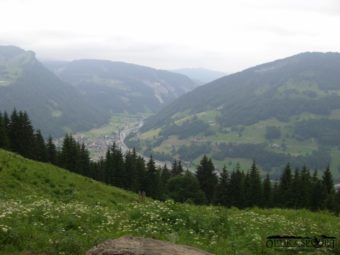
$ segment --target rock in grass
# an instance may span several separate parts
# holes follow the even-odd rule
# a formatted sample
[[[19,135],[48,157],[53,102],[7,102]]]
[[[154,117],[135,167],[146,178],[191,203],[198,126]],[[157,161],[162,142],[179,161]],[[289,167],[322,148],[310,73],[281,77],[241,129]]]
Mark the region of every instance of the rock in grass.
[[[153,239],[137,237],[131,237],[127,236],[112,240],[109,240],[94,247],[87,252],[86,255],[212,255],[212,254],[189,246],[177,245],[167,242]]]

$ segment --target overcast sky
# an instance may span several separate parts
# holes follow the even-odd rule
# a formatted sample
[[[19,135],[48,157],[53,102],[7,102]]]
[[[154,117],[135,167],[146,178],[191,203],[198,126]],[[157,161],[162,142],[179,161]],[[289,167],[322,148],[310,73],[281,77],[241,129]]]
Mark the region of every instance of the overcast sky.
[[[228,72],[234,72],[261,63],[306,51],[340,51],[340,0],[163,0],[12,0],[0,0],[0,45],[16,45],[36,52],[38,57],[44,59],[65,59],[94,58],[128,62],[166,69],[189,67],[203,67]]]

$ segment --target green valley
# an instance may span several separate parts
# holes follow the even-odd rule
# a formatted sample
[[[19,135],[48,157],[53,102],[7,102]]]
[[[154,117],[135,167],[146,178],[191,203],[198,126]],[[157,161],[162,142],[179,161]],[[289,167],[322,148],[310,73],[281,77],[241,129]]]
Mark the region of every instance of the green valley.
[[[189,168],[194,166],[204,153],[216,160],[222,165],[234,166],[236,161],[244,164],[254,159],[261,167],[264,172],[270,172],[274,178],[278,176],[281,167],[288,162],[300,167],[304,165],[317,169],[321,169],[330,164],[335,180],[340,181],[340,166],[337,156],[339,142],[340,80],[339,70],[340,62],[340,53],[305,53],[254,67],[222,78],[194,90],[181,97],[155,115],[148,118],[139,133],[130,137],[127,142],[130,146],[134,146],[148,154],[154,154],[156,158],[177,159],[183,159]]]

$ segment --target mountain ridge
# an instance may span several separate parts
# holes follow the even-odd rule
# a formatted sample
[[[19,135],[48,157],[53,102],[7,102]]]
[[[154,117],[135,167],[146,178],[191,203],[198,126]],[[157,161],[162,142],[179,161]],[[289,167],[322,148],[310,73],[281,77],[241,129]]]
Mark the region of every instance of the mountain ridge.
[[[337,159],[339,152],[334,143],[340,142],[336,133],[338,125],[338,112],[340,112],[340,53],[323,53],[307,52],[256,66],[221,78],[199,87],[179,98],[155,115],[146,120],[138,139],[130,138],[128,142],[132,145],[142,148],[147,154],[154,153],[164,158],[185,158],[192,163],[197,162],[197,158],[206,152],[216,160],[220,160],[221,167],[225,164],[235,167],[235,161],[246,161],[249,165],[251,159],[258,160],[260,165],[266,169],[278,169],[279,164],[289,162],[301,166],[305,164],[312,167],[322,168],[331,163],[333,170],[339,179],[340,163]]]

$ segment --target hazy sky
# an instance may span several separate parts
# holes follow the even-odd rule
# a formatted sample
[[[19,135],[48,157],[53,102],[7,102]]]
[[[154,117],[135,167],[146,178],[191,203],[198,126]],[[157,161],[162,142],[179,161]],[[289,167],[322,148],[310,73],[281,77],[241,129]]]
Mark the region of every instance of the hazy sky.
[[[340,51],[340,0],[163,0],[12,0],[0,0],[0,45],[16,45],[36,52],[39,58],[61,59],[98,58],[130,62],[165,69],[188,67],[204,67],[227,72],[233,72],[257,64],[305,51]]]

